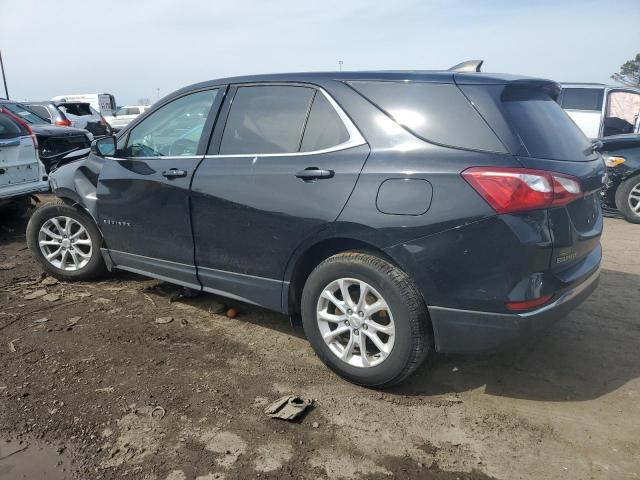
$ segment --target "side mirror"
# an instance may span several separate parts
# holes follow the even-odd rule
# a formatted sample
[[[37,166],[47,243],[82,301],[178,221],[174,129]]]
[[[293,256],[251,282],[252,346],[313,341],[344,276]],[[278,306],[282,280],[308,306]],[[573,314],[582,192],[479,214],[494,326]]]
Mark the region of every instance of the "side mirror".
[[[93,141],[91,145],[91,152],[96,155],[102,157],[115,155],[116,151],[116,138],[113,136],[108,136],[99,138]]]

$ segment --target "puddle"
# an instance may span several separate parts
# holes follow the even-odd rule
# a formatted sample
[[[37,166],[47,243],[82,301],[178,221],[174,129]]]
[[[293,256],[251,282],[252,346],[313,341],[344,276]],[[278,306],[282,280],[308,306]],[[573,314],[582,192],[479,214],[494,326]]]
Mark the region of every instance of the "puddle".
[[[20,443],[16,441],[9,441],[0,438],[0,480],[18,480],[22,479],[35,480],[63,480],[68,479],[70,473],[68,465],[53,447],[38,444],[31,441],[24,441]]]

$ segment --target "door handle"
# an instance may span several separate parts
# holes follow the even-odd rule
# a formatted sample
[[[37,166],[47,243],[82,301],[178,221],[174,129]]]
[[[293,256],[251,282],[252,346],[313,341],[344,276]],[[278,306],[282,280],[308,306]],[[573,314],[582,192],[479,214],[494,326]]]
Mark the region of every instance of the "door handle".
[[[178,169],[172,168],[173,169],[166,170],[162,172],[162,176],[166,178],[173,178],[186,177],[187,173],[186,171]]]
[[[305,180],[303,181],[308,181],[317,179],[332,178],[335,172],[333,170],[323,169],[319,169],[316,167],[309,167],[305,169],[297,172],[296,177]]]

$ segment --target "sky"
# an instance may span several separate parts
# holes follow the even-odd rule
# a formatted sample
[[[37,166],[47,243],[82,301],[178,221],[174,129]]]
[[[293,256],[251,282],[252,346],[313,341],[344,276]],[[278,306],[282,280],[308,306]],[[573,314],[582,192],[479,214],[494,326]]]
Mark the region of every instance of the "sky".
[[[0,0],[0,44],[11,98],[18,100],[45,100],[57,95],[106,92],[114,94],[119,105],[132,104],[145,97],[153,101],[191,83],[228,76],[272,72],[337,70],[341,60],[344,70],[446,69],[466,59],[485,59],[483,71],[510,73],[568,81],[612,83],[609,77],[627,60],[640,53],[640,1],[537,0],[456,0],[324,0],[320,2],[306,0]]]

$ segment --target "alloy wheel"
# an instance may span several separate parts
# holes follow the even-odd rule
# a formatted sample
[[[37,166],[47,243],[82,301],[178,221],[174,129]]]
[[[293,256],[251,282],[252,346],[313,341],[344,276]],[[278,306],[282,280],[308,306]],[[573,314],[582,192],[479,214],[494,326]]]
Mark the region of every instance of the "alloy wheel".
[[[65,216],[57,216],[47,220],[39,230],[38,239],[39,248],[45,259],[56,268],[67,271],[76,271],[87,265],[92,255],[92,243],[88,232],[85,227],[73,218]]]
[[[637,183],[631,190],[628,197],[628,203],[631,209],[636,215],[640,215],[640,183]]]
[[[378,365],[386,360],[392,351],[395,338],[395,326],[390,308],[384,298],[369,284],[361,280],[349,278],[340,278],[330,283],[323,289],[317,304],[317,319],[319,330],[326,344],[335,356],[352,366],[366,368]]]

